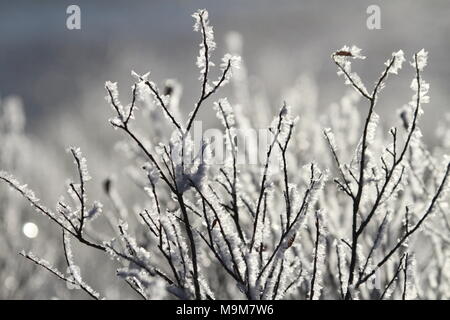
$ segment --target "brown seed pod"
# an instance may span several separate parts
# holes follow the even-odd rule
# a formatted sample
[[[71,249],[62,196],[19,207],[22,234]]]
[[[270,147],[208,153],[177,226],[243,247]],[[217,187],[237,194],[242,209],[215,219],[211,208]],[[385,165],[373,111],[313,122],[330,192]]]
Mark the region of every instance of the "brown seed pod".
[[[267,250],[267,245],[266,245],[263,243],[262,242],[258,250],[260,253],[263,252]]]
[[[293,236],[288,240],[287,244],[287,248],[290,248],[293,244],[295,240],[295,235]]]
[[[340,56],[347,56],[351,57],[354,55],[351,52],[347,51],[338,51],[333,55]]]

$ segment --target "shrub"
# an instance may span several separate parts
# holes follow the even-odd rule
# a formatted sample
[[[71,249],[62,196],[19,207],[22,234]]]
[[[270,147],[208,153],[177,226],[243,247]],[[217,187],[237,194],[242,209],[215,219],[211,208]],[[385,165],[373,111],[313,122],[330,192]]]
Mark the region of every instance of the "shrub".
[[[398,112],[398,124],[383,135],[376,112],[378,97],[390,76],[397,75],[406,60],[401,50],[392,54],[371,90],[367,89],[351,65],[351,61],[364,59],[359,48],[345,46],[331,55],[339,73],[355,91],[345,95],[340,105],[333,105],[327,118],[319,122],[315,110],[306,108],[296,117],[293,108],[284,103],[265,132],[263,161],[257,165],[245,165],[238,161],[252,156],[252,152],[238,142],[245,138],[252,147],[260,143],[250,136],[242,137],[255,121],[244,108],[253,103],[248,98],[245,68],[239,69],[240,58],[227,53],[222,59],[217,80],[210,80],[213,69],[212,54],[216,46],[207,10],[200,10],[193,14],[195,21],[194,30],[201,34],[200,52],[197,61],[200,72],[200,95],[185,122],[179,110],[180,87],[175,81],[168,81],[163,91],[146,75],[132,74],[136,81],[131,90],[131,102],[125,106],[120,101],[116,83],[106,82],[107,99],[115,113],[109,123],[129,139],[124,149],[132,169],[128,168],[132,183],[138,185],[148,198],[144,204],[134,204],[135,216],[119,221],[98,202],[87,198],[90,179],[86,161],[79,148],[68,148],[78,172],[77,182],[68,182],[69,201],[62,197],[54,211],[44,207],[32,191],[5,172],[0,172],[0,178],[27,199],[36,210],[46,216],[61,229],[64,255],[69,271],[67,275],[32,253],[21,252],[23,256],[44,268],[62,280],[80,288],[95,300],[104,297],[84,281],[70,246],[72,239],[112,257],[118,274],[137,295],[145,299],[177,298],[184,299],[327,299],[448,298],[448,276],[445,272],[449,226],[445,194],[448,189],[449,159],[440,147],[431,152],[423,142],[418,124],[423,111],[421,106],[428,102],[428,85],[421,76],[427,62],[427,52],[422,50],[412,56],[411,65],[415,71],[412,100]],[[213,104],[224,130],[224,141],[214,141],[204,136],[197,142],[193,133],[199,110],[229,81],[233,81],[236,94],[242,100],[232,105],[224,97]],[[167,122],[153,121],[146,135],[138,131],[135,117],[139,108],[146,110],[154,120],[162,113]],[[116,182],[108,179],[103,185],[114,209],[123,217],[124,204],[114,188]],[[111,225],[115,233],[112,239],[99,240],[92,221],[98,217]],[[433,253],[418,266],[417,260],[424,254],[416,244],[418,238],[431,247]],[[233,48],[239,40],[235,34],[230,40]],[[446,137],[446,126],[440,130],[440,137]],[[224,156],[220,151],[221,142],[225,145]],[[288,98],[297,100],[295,93]]]

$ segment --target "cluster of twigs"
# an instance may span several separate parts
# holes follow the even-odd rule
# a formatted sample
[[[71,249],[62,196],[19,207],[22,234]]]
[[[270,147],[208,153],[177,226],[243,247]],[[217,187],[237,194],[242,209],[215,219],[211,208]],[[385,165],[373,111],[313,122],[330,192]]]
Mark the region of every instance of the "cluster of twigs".
[[[389,131],[392,142],[384,151],[377,165],[371,152],[378,118],[375,113],[377,98],[389,74],[396,74],[404,61],[402,52],[394,53],[370,94],[350,67],[350,59],[362,58],[359,49],[345,47],[332,55],[333,59],[346,80],[369,104],[360,140],[353,160],[347,165],[342,161],[331,128],[323,131],[339,176],[334,180],[341,193],[333,191],[327,180],[329,172],[313,162],[297,170],[298,163],[292,163],[292,144],[296,145],[295,127],[297,120],[285,102],[269,127],[270,138],[260,170],[238,167],[237,129],[239,121],[227,99],[220,99],[214,105],[225,132],[225,143],[230,159],[219,165],[209,163],[211,156],[209,141],[203,141],[198,153],[194,152],[191,131],[200,109],[217,90],[227,83],[237,67],[238,58],[227,54],[222,60],[218,80],[211,82],[210,77],[212,67],[211,54],[216,46],[206,10],[200,10],[193,15],[196,21],[194,29],[202,34],[198,64],[201,70],[201,93],[186,121],[182,121],[171,98],[170,90],[161,92],[155,83],[148,80],[149,74],[139,75],[133,72],[137,82],[132,87],[131,103],[125,107],[120,103],[116,83],[106,82],[107,97],[116,115],[110,122],[114,128],[121,130],[133,145],[135,160],[142,166],[145,180],[142,186],[150,200],[137,215],[152,238],[151,246],[143,246],[129,232],[127,223],[110,221],[115,231],[115,238],[101,242],[96,239],[91,221],[100,215],[103,206],[99,202],[88,203],[86,184],[90,179],[85,160],[78,148],[70,148],[78,173],[78,183],[68,182],[68,190],[73,206],[62,198],[57,205],[57,212],[53,212],[42,205],[32,191],[5,172],[0,173],[0,178],[24,196],[36,210],[48,217],[62,230],[64,253],[69,272],[69,277],[31,253],[21,253],[62,280],[83,289],[91,298],[99,299],[100,295],[83,280],[73,261],[70,239],[74,239],[89,247],[106,253],[120,261],[118,273],[140,297],[147,299],[164,296],[165,292],[182,299],[215,299],[231,280],[237,290],[229,289],[237,299],[241,294],[248,299],[280,299],[286,297],[318,299],[326,293],[331,297],[353,299],[365,292],[363,286],[373,279],[382,268],[391,268],[383,278],[384,284],[377,297],[382,299],[389,295],[403,271],[404,279],[402,297],[406,299],[412,252],[406,245],[440,204],[447,187],[450,163],[446,164],[446,170],[435,170],[437,186],[418,219],[413,224],[409,206],[405,207],[404,227],[397,241],[390,239],[390,217],[397,198],[405,190],[404,181],[411,170],[411,150],[421,143],[417,126],[427,86],[420,74],[426,63],[426,53],[422,51],[414,55],[413,64],[417,75],[414,81],[415,101],[405,113],[405,141],[401,144],[399,131],[396,127]],[[134,129],[133,120],[138,108],[147,97],[152,97],[174,131],[170,140],[155,147]],[[328,221],[333,213],[325,198],[330,195],[341,201],[342,194],[349,199],[352,209],[344,214],[351,216],[351,241],[340,235],[349,228],[338,228]],[[281,174],[273,173],[272,163],[280,163]],[[303,178],[294,177],[297,172],[305,173]],[[333,240],[336,245],[336,252],[330,248]],[[379,262],[373,262],[378,254],[382,253]],[[216,276],[222,279],[218,285]]]

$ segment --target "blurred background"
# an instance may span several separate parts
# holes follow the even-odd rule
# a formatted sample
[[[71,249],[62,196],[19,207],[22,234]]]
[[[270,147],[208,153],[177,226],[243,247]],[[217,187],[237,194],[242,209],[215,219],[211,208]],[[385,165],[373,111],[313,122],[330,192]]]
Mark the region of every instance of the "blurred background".
[[[109,160],[115,156],[114,145],[119,136],[106,121],[111,115],[110,108],[105,100],[104,84],[106,80],[118,81],[123,104],[129,103],[132,81],[130,70],[140,73],[151,71],[151,79],[161,86],[167,78],[175,78],[184,85],[181,107],[186,114],[199,94],[198,69],[195,64],[200,36],[192,30],[193,20],[190,15],[199,8],[208,9],[218,45],[214,58],[216,62],[227,52],[225,37],[231,31],[240,32],[243,40],[243,56],[252,84],[264,91],[266,102],[275,109],[281,103],[285,89],[293,86],[300,76],[306,75],[315,82],[318,88],[318,107],[322,110],[341,98],[346,89],[330,58],[331,53],[346,44],[359,46],[368,59],[353,64],[369,89],[383,69],[383,64],[393,52],[403,48],[409,62],[413,53],[423,48],[429,51],[429,65],[423,77],[430,85],[431,104],[424,106],[432,112],[425,112],[421,125],[427,142],[432,144],[435,124],[449,108],[450,86],[449,40],[450,28],[450,3],[446,0],[361,1],[251,0],[204,0],[64,1],[27,1],[0,1],[0,99],[17,95],[22,101],[26,120],[25,133],[29,140],[30,151],[25,156],[34,169],[30,173],[40,182],[31,185],[37,189],[44,184],[47,192],[41,197],[53,204],[64,190],[64,178],[72,174],[71,161],[63,152],[68,145],[80,146],[87,158],[94,180],[101,181],[117,169],[117,164]],[[409,86],[415,70],[411,68],[403,68],[400,77],[391,77],[379,100],[379,113],[388,121],[396,116],[396,110],[409,101],[412,94]],[[81,30],[67,30],[66,25],[66,7],[76,3],[81,9]],[[366,26],[367,6],[377,4],[381,10],[381,30],[369,30]],[[55,294],[53,287],[44,289],[35,284],[41,295],[27,294],[32,298],[41,297],[48,298]],[[12,289],[1,298],[22,296]],[[58,241],[49,236],[40,240],[40,248],[45,241]],[[248,113],[258,113],[258,105],[252,105]],[[11,252],[11,259],[18,259],[16,252]],[[22,236],[27,246],[35,246]],[[207,118],[208,112],[204,110],[200,117]],[[34,272],[31,266],[26,265],[28,272]],[[49,224],[47,220],[41,220],[41,225]],[[93,188],[101,189],[99,182]],[[228,88],[221,92],[226,96]]]
[[[22,1],[0,1],[0,92],[2,96],[19,95],[24,101],[28,123],[27,130],[40,136],[64,136],[64,128],[58,128],[56,119],[85,117],[92,118],[93,113],[106,110],[103,85],[106,80],[119,81],[125,95],[133,81],[129,75],[131,69],[141,72],[150,70],[154,81],[160,84],[167,78],[176,78],[185,85],[183,104],[189,109],[198,93],[198,71],[195,65],[199,39],[199,34],[192,32],[193,19],[189,16],[198,8],[207,8],[210,12],[210,20],[215,29],[218,46],[216,62],[226,50],[224,40],[227,32],[236,31],[242,34],[244,42],[243,57],[251,74],[260,80],[273,104],[278,104],[283,89],[290,85],[303,73],[311,74],[320,87],[319,104],[325,106],[342,95],[343,84],[336,77],[330,53],[346,44],[360,46],[368,59],[354,66],[369,86],[381,71],[384,63],[394,50],[403,49],[408,57],[423,47],[430,51],[430,64],[425,77],[430,82],[433,111],[425,116],[431,122],[436,120],[440,112],[448,109],[450,66],[448,62],[450,23],[450,4],[447,0],[359,1],[316,1],[282,0],[278,1],[260,0],[201,1],[197,0],[143,1]],[[381,99],[387,109],[397,107],[408,99],[410,92],[401,89],[408,87],[410,83],[393,78]],[[67,30],[66,25],[66,9],[72,3],[81,7],[81,30]],[[381,30],[368,30],[366,26],[367,6],[377,3],[381,10]],[[83,121],[77,124],[79,133],[86,131],[90,124]],[[404,73],[412,75],[413,70],[405,69]]]

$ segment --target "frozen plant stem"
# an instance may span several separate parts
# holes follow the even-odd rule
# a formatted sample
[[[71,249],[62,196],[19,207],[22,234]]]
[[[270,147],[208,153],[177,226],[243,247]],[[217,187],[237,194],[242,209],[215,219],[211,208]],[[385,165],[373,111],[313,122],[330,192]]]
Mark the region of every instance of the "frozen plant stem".
[[[369,109],[362,134],[361,151],[359,166],[359,177],[357,185],[357,191],[355,197],[349,188],[347,193],[351,197],[353,202],[352,223],[352,233],[351,254],[349,270],[348,288],[344,299],[351,299],[351,288],[353,287],[355,271],[357,260],[357,255],[358,239],[368,225],[383,199],[388,186],[391,181],[395,171],[402,161],[408,149],[417,124],[421,101],[421,83],[419,62],[417,52],[414,56],[414,63],[416,72],[417,92],[416,104],[411,125],[403,148],[399,155],[396,150],[397,140],[397,132],[395,128],[392,132],[394,149],[390,153],[393,159],[390,169],[384,159],[381,159],[384,166],[385,178],[380,190],[377,184],[377,196],[367,217],[362,220],[359,226],[357,220],[359,215],[360,205],[365,185],[366,154],[368,130],[376,102],[378,92],[389,73],[395,73],[398,71],[391,72],[392,67],[399,68],[396,64],[396,59],[404,59],[394,54],[383,73],[377,82],[371,95],[367,95],[366,90],[356,81],[352,77],[347,70],[335,57],[340,53],[335,53],[332,57],[339,68],[351,84],[359,93],[369,101]],[[367,281],[369,277],[360,274],[356,287]],[[403,173],[402,169],[402,173],[396,186],[398,185]],[[445,184],[445,177],[443,182]]]
[[[364,185],[364,171],[366,163],[366,159],[367,137],[369,124],[373,113],[376,102],[378,90],[383,81],[387,76],[390,69],[394,64],[396,57],[393,57],[375,86],[372,95],[368,96],[364,89],[359,86],[352,78],[344,67],[335,60],[335,55],[332,57],[337,65],[351,82],[354,87],[369,101],[369,110],[364,125],[361,147],[361,157],[359,165],[359,172],[358,187],[355,197],[352,193],[350,195],[353,201],[352,224],[352,235],[351,258],[349,268],[348,288],[345,296],[346,300],[351,298],[350,289],[353,283],[357,256],[357,246],[359,234],[357,224],[357,220],[361,198],[363,193]]]
[[[316,230],[315,245],[314,249],[313,270],[311,282],[310,287],[309,300],[313,300],[315,291],[314,292],[317,272],[318,253],[319,249],[319,238],[321,237],[320,230],[320,223],[319,218],[317,212],[316,213],[315,224]]]

